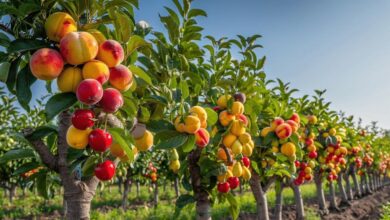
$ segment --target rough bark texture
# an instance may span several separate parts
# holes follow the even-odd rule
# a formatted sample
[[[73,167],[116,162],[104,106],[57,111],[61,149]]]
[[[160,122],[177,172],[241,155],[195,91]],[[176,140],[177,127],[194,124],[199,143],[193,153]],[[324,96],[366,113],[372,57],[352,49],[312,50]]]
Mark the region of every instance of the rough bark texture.
[[[268,205],[266,194],[261,184],[259,175],[257,173],[253,172],[252,171],[252,176],[249,182],[251,189],[256,201],[257,213],[257,219],[260,220],[269,220]]]
[[[344,176],[344,178],[346,185],[345,183],[345,188],[348,200],[353,200],[353,194],[352,187],[350,181],[350,177],[349,172],[346,172]]]
[[[354,164],[350,164],[350,174],[352,177],[352,178],[354,185],[354,195],[355,197],[360,198],[362,196],[361,191],[360,184],[359,184],[355,170],[355,166]]]
[[[338,205],[337,205],[335,192],[334,183],[335,182],[331,181],[328,183],[329,187],[329,195],[330,193],[329,199],[330,205],[329,203],[329,208],[333,210],[338,210]]]
[[[9,199],[10,203],[12,203],[14,198],[16,194],[16,185],[11,185],[9,191]]]
[[[188,157],[189,163],[189,168],[191,176],[191,182],[193,190],[196,203],[196,219],[201,220],[211,220],[211,210],[209,197],[208,193],[201,185],[201,181],[200,168],[197,164],[200,158],[202,149],[198,148],[195,149],[197,150],[194,150],[190,153]]]
[[[177,199],[180,195],[179,184],[179,178],[177,177],[175,177],[174,184],[174,188],[176,197]]]
[[[318,172],[315,172],[314,178],[316,186],[317,199],[318,199],[319,210],[320,214],[325,215],[329,213],[329,211],[326,206],[325,199],[325,197],[322,185],[322,174]]]
[[[130,171],[128,171],[126,177],[125,181],[123,183],[123,189],[122,200],[122,204],[121,204],[123,209],[126,209],[128,201],[128,195],[130,187],[129,187],[131,183],[131,176]]]
[[[294,192],[294,198],[296,206],[296,219],[299,220],[304,220],[305,218],[304,208],[303,201],[301,194],[301,190],[300,190],[299,186],[295,185],[296,184],[291,184],[291,186]]]
[[[340,206],[350,205],[350,202],[349,204],[347,193],[344,187],[343,180],[343,176],[346,175],[342,172],[340,172],[337,180],[338,187],[340,195],[341,201]]]
[[[283,184],[281,181],[280,186],[281,187],[275,187],[275,205],[274,216],[274,220],[282,220],[283,201],[283,194],[282,196],[283,188]]]

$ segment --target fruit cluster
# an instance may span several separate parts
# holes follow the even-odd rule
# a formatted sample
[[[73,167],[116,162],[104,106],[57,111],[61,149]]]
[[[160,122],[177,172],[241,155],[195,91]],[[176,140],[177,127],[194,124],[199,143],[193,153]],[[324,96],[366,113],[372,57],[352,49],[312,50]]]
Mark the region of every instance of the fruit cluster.
[[[195,142],[197,147],[202,148],[206,147],[208,145],[210,138],[209,132],[207,130],[207,113],[203,107],[199,106],[195,106],[191,107],[188,114],[186,115],[177,116],[174,121],[174,124],[175,128],[178,132],[191,134],[195,135]]]
[[[172,149],[170,152],[169,161],[170,159],[169,168],[175,173],[179,172],[180,166],[179,156],[176,149]]]
[[[149,172],[145,174],[145,176],[150,178],[152,182],[156,182],[157,180],[158,175],[157,174],[157,169],[153,164],[151,161],[148,166],[147,172]]]
[[[227,172],[217,177],[218,181],[217,190],[222,193],[226,193],[230,191],[230,189],[234,189],[238,187],[240,183],[240,176],[245,180],[249,180],[251,177],[251,172],[249,169],[250,165],[250,161],[248,157],[252,155],[254,143],[250,134],[246,132],[246,127],[248,126],[248,122],[247,118],[244,114],[244,105],[246,98],[244,93],[238,93],[233,96],[227,95],[223,95],[218,98],[217,103],[218,106],[213,109],[219,113],[219,125],[225,128],[225,130],[222,141],[217,153],[218,159],[222,160],[226,164],[228,168]]]
[[[57,83],[58,87],[61,92],[72,92],[76,93],[78,101],[85,105],[89,105],[89,109],[78,109],[74,111],[72,118],[72,125],[68,129],[66,137],[69,146],[76,149],[84,149],[88,146],[93,150],[99,153],[102,153],[109,149],[113,142],[112,137],[106,130],[94,125],[96,120],[95,115],[96,108],[101,109],[105,114],[114,113],[123,105],[123,98],[121,93],[127,90],[131,87],[133,80],[133,76],[130,70],[121,64],[124,59],[124,52],[122,46],[117,42],[113,40],[106,40],[104,36],[98,31],[78,31],[76,22],[69,14],[62,12],[57,12],[50,15],[45,22],[45,29],[47,37],[57,46],[59,42],[59,48],[44,48],[37,50],[31,57],[29,63],[32,74],[37,78],[43,80],[53,80],[57,78]],[[102,163],[98,164],[95,169],[95,175],[101,180],[108,180],[112,178],[115,173],[115,166],[112,161],[107,160]],[[121,160],[126,160],[126,156],[121,148],[118,144],[114,144],[113,155],[121,158]],[[104,85],[109,81],[110,87]]]

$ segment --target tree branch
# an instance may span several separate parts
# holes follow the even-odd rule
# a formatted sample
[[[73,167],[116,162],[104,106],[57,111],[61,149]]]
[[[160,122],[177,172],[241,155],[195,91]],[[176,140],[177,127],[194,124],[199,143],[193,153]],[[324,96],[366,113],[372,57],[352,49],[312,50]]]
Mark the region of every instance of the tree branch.
[[[49,149],[42,140],[33,140],[29,139],[29,136],[33,133],[33,129],[31,128],[27,128],[22,131],[22,132],[24,136],[31,144],[34,149],[39,155],[42,161],[47,167],[56,172],[58,172],[57,160],[55,156],[51,153]]]
[[[263,191],[266,192],[269,188],[275,181],[277,178],[276,176],[272,176],[268,181],[263,188]]]
[[[68,145],[66,139],[66,134],[71,122],[71,114],[67,111],[61,112],[58,118],[58,129],[59,127],[58,136],[58,143],[57,147],[58,157],[58,163],[59,171],[64,187],[75,187],[75,184],[73,176],[68,172],[67,157]]]

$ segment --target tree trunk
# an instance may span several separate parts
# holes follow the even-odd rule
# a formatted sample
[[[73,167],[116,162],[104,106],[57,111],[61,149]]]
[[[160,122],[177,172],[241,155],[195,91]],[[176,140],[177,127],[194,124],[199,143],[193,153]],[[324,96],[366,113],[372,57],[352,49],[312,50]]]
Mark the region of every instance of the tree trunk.
[[[11,185],[9,191],[9,196],[8,194],[10,203],[12,203],[14,198],[16,194],[16,186],[12,184]]]
[[[274,220],[282,220],[282,216],[283,202],[283,198],[282,194],[283,190],[283,183],[281,182],[275,184],[275,205],[274,216]]]
[[[315,172],[314,178],[316,187],[317,198],[318,200],[319,210],[320,214],[325,215],[329,213],[329,211],[326,206],[325,199],[325,197],[322,185],[322,174],[318,172]]]
[[[329,208],[333,210],[338,210],[338,206],[337,205],[335,192],[334,185],[333,181],[329,181],[328,186],[329,184],[329,193],[330,195],[329,200],[330,204]]]
[[[254,172],[252,172],[252,177],[249,181],[249,184],[256,201],[257,213],[257,219],[260,220],[269,220],[268,205],[266,194],[263,190],[263,189],[260,182],[260,178],[258,174]]]
[[[304,220],[305,218],[304,208],[303,201],[301,194],[301,190],[300,190],[299,186],[298,186],[293,183],[292,182],[291,186],[294,192],[294,198],[296,206],[296,220]]]
[[[354,168],[354,164],[351,164],[350,167],[351,171],[350,174],[351,174],[354,185],[354,194],[355,192],[354,196],[358,198],[360,198],[362,195],[361,188],[360,188],[356,173]]]
[[[343,175],[346,175],[342,172],[340,172],[337,180],[339,191],[341,199],[340,207],[341,206],[347,206],[351,204],[349,203],[347,193],[344,187],[343,182]]]
[[[240,183],[239,188],[239,193],[242,194],[243,194],[243,184]]]
[[[211,206],[209,196],[207,191],[201,185],[201,181],[200,168],[198,165],[198,161],[199,161],[202,149],[198,148],[197,148],[191,152],[188,156],[190,175],[191,173],[191,182],[194,193],[194,197],[196,202],[196,219],[199,220],[211,220]]]
[[[155,208],[156,207],[158,206],[159,196],[159,189],[158,184],[159,183],[155,182],[153,184],[154,188],[153,186],[154,190],[154,195],[153,200]]]
[[[122,193],[122,182],[124,185],[123,180],[123,179],[121,176],[117,178],[118,180],[117,185],[118,187],[118,191],[121,195]]]
[[[136,184],[136,194],[138,200],[140,197],[140,183],[137,179]]]
[[[180,195],[179,184],[179,178],[177,177],[175,177],[174,184],[174,188],[176,197],[177,199]]]
[[[131,176],[129,171],[128,170],[125,181],[123,182],[123,186],[122,203],[122,209],[124,209],[125,210],[127,206],[128,200],[129,187],[131,183]]]
[[[361,175],[360,178],[360,186],[359,184],[360,188],[361,194],[363,196],[367,194],[367,189],[366,178],[365,180],[366,175],[364,174],[365,175]]]
[[[353,193],[350,181],[350,177],[348,172],[346,172],[344,176],[344,179],[346,183],[346,192],[348,200],[353,200]]]

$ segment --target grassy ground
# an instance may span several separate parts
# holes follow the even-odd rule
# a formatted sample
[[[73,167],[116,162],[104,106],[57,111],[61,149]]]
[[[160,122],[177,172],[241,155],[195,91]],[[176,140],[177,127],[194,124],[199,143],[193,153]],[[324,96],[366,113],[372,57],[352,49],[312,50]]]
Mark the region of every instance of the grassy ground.
[[[154,208],[150,206],[152,199],[152,195],[149,191],[149,187],[143,186],[141,188],[140,198],[136,198],[135,188],[133,187],[132,191],[129,195],[129,200],[130,208],[125,211],[120,208],[121,200],[121,195],[116,187],[112,185],[110,193],[110,189],[98,190],[98,191],[92,203],[91,219],[168,219],[172,218],[174,211],[174,200],[175,198],[173,189],[169,186],[164,193],[162,187],[160,187],[160,201],[158,207]],[[47,213],[55,213],[59,214],[62,209],[62,199],[59,193],[52,199],[46,201],[40,197],[36,196],[31,192],[27,192],[23,198],[20,191],[12,204],[0,193],[0,209],[0,219],[7,218],[20,218],[30,216],[38,216]],[[254,199],[248,188],[245,188],[245,192],[237,197],[241,208],[241,212],[256,213],[256,208]],[[213,219],[221,219],[230,216],[227,202],[222,204],[215,204],[212,210]],[[308,184],[301,187],[302,194],[304,201],[315,197],[315,184]],[[183,209],[178,219],[193,219],[195,211],[194,205],[190,205]],[[284,204],[294,204],[294,197],[292,189],[284,189],[283,194]],[[306,209],[307,219],[319,219],[315,211],[316,210]],[[272,189],[267,195],[270,207],[274,206],[275,194]]]

